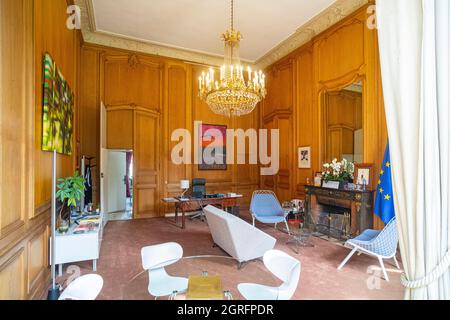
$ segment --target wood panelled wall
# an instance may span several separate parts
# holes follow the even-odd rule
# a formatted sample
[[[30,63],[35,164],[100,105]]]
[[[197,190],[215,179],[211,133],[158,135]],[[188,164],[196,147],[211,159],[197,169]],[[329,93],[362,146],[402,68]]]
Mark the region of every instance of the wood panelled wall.
[[[208,192],[236,192],[246,195],[241,204],[244,208],[249,204],[252,191],[259,186],[258,165],[230,165],[226,171],[199,171],[197,165],[175,165],[171,160],[171,150],[178,143],[171,141],[172,131],[182,128],[190,130],[193,148],[194,136],[194,121],[201,121],[207,124],[224,125],[230,128],[259,128],[258,112],[242,118],[230,118],[216,115],[198,97],[198,78],[202,71],[207,70],[207,66],[197,65],[177,60],[92,45],[84,45],[81,54],[80,105],[81,154],[100,158],[100,107],[103,101],[107,111],[107,149],[134,150],[135,187],[134,218],[148,218],[161,216],[169,212],[173,212],[173,208],[161,205],[162,197],[178,196],[181,192],[179,186],[180,180],[201,177],[207,179]],[[94,190],[98,190],[100,182],[98,168],[94,174]],[[99,197],[97,192],[95,198],[97,204]]]
[[[77,74],[81,37],[80,33],[66,28],[67,6],[72,1],[60,0],[0,0],[1,81],[0,86],[1,107],[0,120],[0,148],[2,156],[0,160],[0,299],[15,299],[38,298],[47,288],[49,276],[48,261],[49,213],[51,193],[51,155],[41,151],[42,119],[42,59],[45,51],[51,54],[76,96],[77,90]],[[76,151],[73,156],[58,156],[58,176],[71,175],[76,166]],[[78,133],[75,121],[75,138]]]
[[[268,78],[268,95],[262,106],[261,119],[261,126],[265,128],[280,128],[280,172],[275,177],[261,177],[261,187],[275,190],[281,200],[304,197],[304,187],[308,178],[312,183],[315,172],[322,170],[322,165],[325,159],[325,151],[322,137],[327,133],[324,129],[323,92],[339,90],[359,80],[363,82],[363,104],[364,162],[374,164],[375,176],[378,174],[387,140],[387,131],[384,110],[378,52],[377,31],[366,28],[367,8],[366,6],[316,37],[309,43],[277,62],[266,70]],[[312,149],[312,169],[298,169],[297,148],[310,145]],[[374,216],[376,228],[382,227],[379,219]]]

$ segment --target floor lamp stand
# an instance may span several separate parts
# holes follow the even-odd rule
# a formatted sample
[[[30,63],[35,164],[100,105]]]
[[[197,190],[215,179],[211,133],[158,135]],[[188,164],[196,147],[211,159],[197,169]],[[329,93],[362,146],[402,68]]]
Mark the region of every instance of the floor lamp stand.
[[[56,262],[55,252],[56,220],[56,176],[57,156],[56,149],[53,153],[52,174],[52,188],[51,211],[51,265],[52,287],[48,291],[47,300],[58,300],[60,293],[60,286],[56,282]]]

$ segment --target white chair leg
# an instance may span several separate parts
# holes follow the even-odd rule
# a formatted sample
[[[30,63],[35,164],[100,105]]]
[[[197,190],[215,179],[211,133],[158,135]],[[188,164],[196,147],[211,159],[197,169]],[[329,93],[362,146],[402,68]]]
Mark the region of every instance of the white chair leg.
[[[396,266],[398,270],[399,268],[400,270],[400,267],[397,259],[395,255],[393,258]]]
[[[389,278],[386,271],[383,260],[381,257],[378,257],[379,262],[381,267],[386,281],[389,282]]]
[[[287,222],[285,219],[285,223],[286,229],[289,235],[290,235],[290,230]]]
[[[253,216],[252,218],[253,222],[253,226],[255,227],[255,217]]]
[[[274,228],[276,231],[277,227],[277,223],[275,223]]]
[[[341,270],[353,255],[356,253],[357,249],[356,246],[343,261],[340,265],[339,264],[338,270]]]

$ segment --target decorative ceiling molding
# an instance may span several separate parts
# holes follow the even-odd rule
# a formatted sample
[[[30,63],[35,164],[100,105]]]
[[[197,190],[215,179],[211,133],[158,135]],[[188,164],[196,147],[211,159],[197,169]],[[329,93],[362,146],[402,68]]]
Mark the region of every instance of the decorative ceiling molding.
[[[257,68],[264,69],[271,65],[308,42],[316,36],[334,25],[357,10],[370,2],[370,0],[337,0],[335,3],[326,9],[297,30],[294,34],[284,41],[261,58],[256,61]]]
[[[79,6],[81,10],[81,29],[84,42],[98,45],[148,54],[167,57],[195,63],[216,66],[223,64],[223,57],[210,55],[189,50],[185,50],[146,42],[129,39],[123,37],[110,35],[95,31],[95,23],[92,0],[75,0],[75,4]]]
[[[95,44],[110,47],[177,59],[190,62],[215,66],[220,66],[223,62],[223,57],[167,46],[155,44],[103,33],[96,31],[92,0],[75,0],[75,4],[79,6],[81,10],[81,22],[83,39],[87,43]],[[264,69],[300,47],[312,39],[317,35],[329,28],[363,6],[370,2],[370,0],[337,0],[336,2],[297,30],[294,34],[256,61],[248,64],[256,64],[257,68]]]

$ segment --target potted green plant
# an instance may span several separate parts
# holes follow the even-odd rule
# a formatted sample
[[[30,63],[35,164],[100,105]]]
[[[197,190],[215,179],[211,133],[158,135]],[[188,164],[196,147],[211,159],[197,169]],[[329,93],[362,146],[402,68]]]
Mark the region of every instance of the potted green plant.
[[[83,177],[79,175],[78,171],[75,171],[74,175],[70,177],[62,178],[58,179],[58,183],[57,188],[56,197],[61,201],[62,205],[59,214],[60,221],[64,221],[62,214],[68,207],[72,212],[76,206],[78,201],[84,196],[85,186],[85,181]],[[60,232],[64,233],[68,231],[69,225],[66,220],[64,223],[60,224]]]
[[[341,189],[349,182],[353,181],[355,168],[353,163],[345,159],[339,162],[335,158],[331,163],[327,163],[323,164],[324,170],[322,173],[322,177],[324,181],[328,182],[329,181],[336,181],[340,182],[340,187]]]

